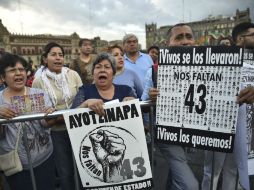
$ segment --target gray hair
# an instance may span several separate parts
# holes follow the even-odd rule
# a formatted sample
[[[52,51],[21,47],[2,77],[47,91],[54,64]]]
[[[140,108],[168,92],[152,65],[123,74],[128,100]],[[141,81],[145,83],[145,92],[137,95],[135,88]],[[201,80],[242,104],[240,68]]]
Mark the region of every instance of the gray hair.
[[[108,53],[103,52],[103,53],[98,54],[94,62],[93,61],[92,69],[92,73],[94,73],[95,66],[100,63],[104,60],[108,60],[110,63],[112,67],[113,72],[114,76],[116,72],[116,61],[114,57]]]
[[[136,35],[132,34],[126,34],[123,38],[123,44],[125,44],[125,43],[128,39],[133,37],[136,38],[137,42],[138,40],[138,39]]]

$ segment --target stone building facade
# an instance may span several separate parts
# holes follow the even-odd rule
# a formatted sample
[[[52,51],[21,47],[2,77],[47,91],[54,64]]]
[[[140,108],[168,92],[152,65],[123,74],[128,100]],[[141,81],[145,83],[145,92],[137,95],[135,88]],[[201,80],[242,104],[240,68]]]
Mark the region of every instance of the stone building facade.
[[[80,39],[81,39],[79,35],[75,32],[70,35],[62,35],[40,34],[29,35],[23,34],[13,34],[9,32],[7,28],[3,24],[0,18],[0,52],[9,52],[23,56],[27,61],[32,61],[35,69],[40,63],[41,57],[45,45],[50,42],[55,42],[63,46],[65,53],[65,65],[71,63],[79,54],[79,48],[78,44]],[[107,47],[111,44],[115,42],[121,44],[121,40],[109,42],[105,40],[103,40],[99,37],[93,37],[92,41],[94,49],[94,54],[99,53],[103,51],[107,51]]]
[[[199,21],[192,22],[186,23],[192,27],[196,40],[196,42],[200,45],[216,45],[218,41],[221,37],[226,37],[231,36],[231,33],[234,26],[239,23],[244,22],[251,22],[250,15],[250,10],[248,7],[246,10],[242,11],[236,10],[236,14],[234,16],[230,17],[226,17],[221,15],[214,17],[210,15],[209,17],[203,20]],[[171,25],[163,26],[159,28],[157,28],[157,24],[155,23],[151,23],[153,24],[147,24],[145,25],[146,33],[146,45],[148,49],[151,45],[157,45],[161,47],[165,47],[166,43],[166,39],[168,30],[173,26]]]
[[[54,42],[58,43],[63,46],[65,53],[65,62],[66,64],[70,63],[70,62],[78,52],[79,51],[78,44],[80,38],[78,34],[74,32],[74,33],[68,36],[69,35],[62,35],[40,34],[31,35],[21,34],[14,34],[10,33],[0,20],[0,51],[5,52],[10,52],[14,54],[22,55],[26,60],[34,62],[33,63],[34,67],[38,66],[40,63],[42,53],[45,45],[50,42]]]

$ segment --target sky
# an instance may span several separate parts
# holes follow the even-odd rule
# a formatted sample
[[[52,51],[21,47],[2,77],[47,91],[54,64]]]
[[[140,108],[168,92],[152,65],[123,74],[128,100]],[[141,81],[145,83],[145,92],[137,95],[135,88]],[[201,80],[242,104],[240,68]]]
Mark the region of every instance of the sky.
[[[23,34],[42,34],[65,35],[69,35],[75,32],[82,38],[93,38],[99,36],[104,40],[110,41],[113,40],[121,40],[126,33],[132,33],[136,34],[143,49],[145,49],[145,24],[157,23],[157,27],[175,24],[179,22],[185,22],[198,21],[206,18],[210,15],[214,15],[235,16],[236,9],[245,10],[249,6],[252,22],[254,22],[254,0],[0,0],[0,18],[2,22],[7,28],[9,32]]]

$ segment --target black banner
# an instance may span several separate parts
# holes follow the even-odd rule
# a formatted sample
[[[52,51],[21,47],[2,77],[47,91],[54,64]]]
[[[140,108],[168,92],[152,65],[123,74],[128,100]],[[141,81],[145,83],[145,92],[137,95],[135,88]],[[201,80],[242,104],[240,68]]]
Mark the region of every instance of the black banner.
[[[125,183],[121,184],[111,185],[100,187],[88,187],[82,189],[86,190],[136,190],[140,189],[144,190],[148,190],[152,189],[153,185],[153,183],[152,178],[150,179],[139,181],[129,183]]]
[[[155,141],[159,143],[162,143],[178,145],[190,147],[203,149],[216,151],[221,152],[226,152],[230,153],[233,151],[234,145],[234,138],[235,134],[217,132],[200,130],[180,127],[176,127],[166,126],[157,125],[156,128],[156,134]]]
[[[232,67],[236,66],[238,67],[242,66],[243,62],[243,49],[239,47],[235,46],[230,47],[220,46],[207,46],[189,47],[191,46],[185,47],[180,47],[176,46],[178,47],[171,47],[163,49],[160,49],[159,60],[159,65],[193,66],[228,66]]]

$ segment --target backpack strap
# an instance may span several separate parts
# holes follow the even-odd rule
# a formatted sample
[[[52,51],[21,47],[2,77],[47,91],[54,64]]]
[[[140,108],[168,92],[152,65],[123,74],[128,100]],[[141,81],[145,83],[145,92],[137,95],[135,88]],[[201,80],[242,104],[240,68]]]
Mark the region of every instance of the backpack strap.
[[[157,74],[158,66],[154,64],[152,67],[152,79],[154,88],[157,88]]]

